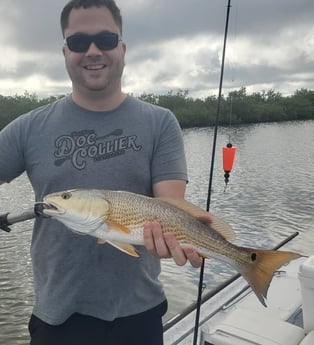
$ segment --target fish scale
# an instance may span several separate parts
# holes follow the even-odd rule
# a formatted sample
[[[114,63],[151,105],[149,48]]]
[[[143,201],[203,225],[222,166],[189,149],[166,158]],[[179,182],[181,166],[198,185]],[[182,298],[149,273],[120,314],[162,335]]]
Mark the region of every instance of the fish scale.
[[[149,198],[144,196],[139,197],[138,195],[132,193],[122,192],[120,193],[109,191],[104,192],[105,199],[109,200],[112,206],[112,210],[108,217],[109,220],[114,220],[130,228],[142,226],[149,221],[159,221],[162,226],[165,233],[172,233],[176,235],[177,240],[195,243],[200,247],[201,247],[208,243],[210,234],[212,237],[217,237],[217,240],[221,239],[224,244],[223,239],[218,233],[214,232],[211,234],[208,233],[211,229],[183,211],[173,206],[160,201],[156,199]],[[137,205],[135,207],[131,205]],[[214,250],[215,246],[212,247]]]

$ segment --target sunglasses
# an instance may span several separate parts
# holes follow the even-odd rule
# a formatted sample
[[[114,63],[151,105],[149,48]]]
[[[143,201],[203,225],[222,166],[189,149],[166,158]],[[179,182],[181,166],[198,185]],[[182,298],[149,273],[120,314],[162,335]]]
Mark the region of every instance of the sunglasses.
[[[95,44],[99,50],[111,50],[117,47],[118,43],[122,39],[119,39],[119,35],[117,33],[107,32],[103,32],[94,35],[82,34],[75,34],[64,39],[64,41],[70,50],[74,52],[80,53],[88,51],[89,47],[90,47],[91,43],[96,43]]]

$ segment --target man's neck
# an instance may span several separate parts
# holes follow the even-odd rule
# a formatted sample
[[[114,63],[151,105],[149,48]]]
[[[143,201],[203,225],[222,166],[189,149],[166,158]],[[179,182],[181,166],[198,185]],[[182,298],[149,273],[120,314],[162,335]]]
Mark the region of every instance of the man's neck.
[[[73,90],[72,95],[72,100],[79,106],[85,109],[92,111],[108,111],[116,108],[126,99],[127,95],[120,91],[113,94],[109,96],[99,92],[93,91],[88,94],[81,94]]]

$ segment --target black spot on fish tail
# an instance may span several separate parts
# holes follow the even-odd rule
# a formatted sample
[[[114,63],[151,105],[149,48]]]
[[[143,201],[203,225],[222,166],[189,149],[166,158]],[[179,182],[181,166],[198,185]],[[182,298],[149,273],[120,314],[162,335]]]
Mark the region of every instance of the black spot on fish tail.
[[[248,257],[250,261],[247,265],[239,266],[239,271],[246,280],[247,280],[255,294],[263,305],[266,306],[265,300],[267,296],[267,292],[274,273],[275,271],[288,261],[299,258],[301,255],[297,253],[281,251],[263,250],[254,248],[246,248],[242,247],[241,249],[247,252],[249,255]]]
[[[251,256],[251,258],[252,262],[256,261],[257,257],[257,254],[256,253],[252,253]]]

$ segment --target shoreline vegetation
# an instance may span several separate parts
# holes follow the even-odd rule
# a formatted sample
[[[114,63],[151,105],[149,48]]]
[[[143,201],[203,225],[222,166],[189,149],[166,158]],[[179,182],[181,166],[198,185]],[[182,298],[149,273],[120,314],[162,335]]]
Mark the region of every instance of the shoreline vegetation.
[[[241,87],[239,90],[233,91],[226,96],[222,95],[221,104],[219,125],[234,125],[254,123],[302,120],[307,120],[314,119],[314,90],[300,89],[296,90],[293,95],[287,96],[282,96],[282,94],[271,89],[267,91],[257,92],[248,95],[245,87]],[[212,96],[202,99],[189,97],[189,91],[180,89],[176,91],[171,90],[167,94],[159,95],[143,93],[138,98],[153,104],[161,106],[170,109],[176,116],[182,128],[199,127],[209,127],[215,125],[218,103],[217,96]],[[0,95],[0,130],[11,121],[22,114],[38,107],[52,102],[65,96],[51,96],[47,98],[40,99],[36,94],[31,94],[25,90],[24,95],[6,96]]]

